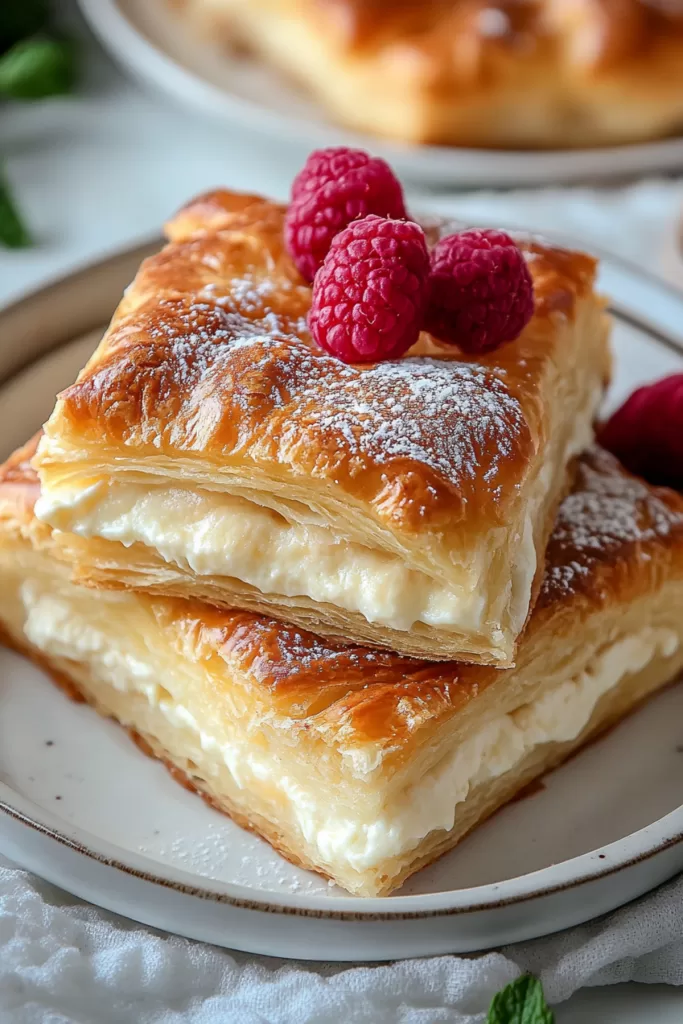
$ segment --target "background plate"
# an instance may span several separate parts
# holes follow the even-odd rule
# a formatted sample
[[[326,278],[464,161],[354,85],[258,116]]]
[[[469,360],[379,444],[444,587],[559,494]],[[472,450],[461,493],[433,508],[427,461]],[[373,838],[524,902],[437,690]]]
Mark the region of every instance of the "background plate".
[[[257,133],[271,140],[281,159],[290,160],[294,170],[301,166],[311,149],[321,146],[346,144],[363,146],[386,158],[400,175],[416,184],[479,187],[542,184],[583,179],[611,178],[683,168],[683,138],[616,147],[546,152],[489,150],[428,146],[406,146],[352,133],[332,122],[323,108],[289,80],[256,59],[230,53],[225,49],[194,38],[169,0],[80,0],[81,9],[103,46],[130,72],[189,106],[222,120],[226,127]]]
[[[98,718],[89,708],[70,703],[38,670],[13,653],[0,651],[0,844],[3,853],[83,898],[147,923],[215,943],[273,955],[315,959],[378,959],[485,948],[546,933],[600,914],[646,891],[683,867],[683,684],[673,687],[545,780],[542,789],[502,810],[451,853],[411,879],[397,895],[382,900],[353,898],[312,874],[290,866],[263,841],[243,831],[172,781],[162,767],[141,754],[119,727]],[[55,391],[72,380],[101,335],[102,326],[148,247],[122,254],[40,291],[0,314],[0,377],[10,376],[0,392],[0,435],[4,456],[37,428],[52,408]],[[602,268],[603,283],[613,297],[616,316],[616,375],[609,402],[620,401],[636,384],[682,368],[683,297],[628,267],[608,260]]]

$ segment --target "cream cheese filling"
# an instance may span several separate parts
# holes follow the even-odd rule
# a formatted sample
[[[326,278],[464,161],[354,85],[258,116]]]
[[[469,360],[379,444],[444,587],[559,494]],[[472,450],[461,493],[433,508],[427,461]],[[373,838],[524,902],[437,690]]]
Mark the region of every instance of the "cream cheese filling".
[[[546,457],[530,494],[522,531],[517,548],[513,548],[511,571],[510,630],[515,638],[521,631],[528,615],[533,584],[538,563],[534,530],[538,516],[551,486],[558,458],[563,468],[572,459],[590,446],[594,439],[593,416],[602,396],[602,387],[598,386],[590,392],[584,405],[573,417],[573,428],[562,444],[555,442],[554,452]]]
[[[347,865],[351,870],[364,871],[378,866],[388,858],[401,857],[414,849],[425,836],[437,829],[451,830],[460,806],[474,788],[516,768],[536,746],[576,739],[588,722],[599,699],[628,674],[638,672],[658,655],[671,656],[679,646],[678,633],[663,627],[648,627],[623,637],[604,649],[583,672],[559,685],[536,700],[488,722],[408,790],[366,821],[360,811],[353,816],[329,794],[325,798],[283,772],[279,759],[251,741],[242,723],[225,723],[230,741],[221,741],[197,721],[192,709],[174,700],[158,682],[170,660],[174,672],[189,676],[197,669],[170,649],[142,602],[127,593],[93,594],[65,582],[35,577],[4,588],[0,600],[3,620],[24,618],[23,629],[28,640],[48,657],[68,658],[85,664],[93,679],[123,691],[141,694],[174,725],[191,730],[208,756],[225,765],[238,788],[279,793],[307,842],[316,849],[322,863]],[[377,765],[379,761],[351,748],[341,752],[358,762]]]
[[[75,494],[72,486],[46,490],[36,505],[36,515],[55,528],[87,537],[98,537],[130,546],[138,542],[157,552],[165,562],[200,576],[233,577],[265,593],[292,597],[303,596],[362,614],[367,621],[406,631],[417,621],[433,626],[452,626],[473,631],[482,629],[487,613],[485,587],[475,586],[484,574],[491,555],[483,549],[462,574],[463,585],[450,589],[420,571],[408,568],[400,557],[376,551],[341,538],[325,527],[293,524],[271,510],[241,498],[182,488],[149,487],[130,483],[109,484],[102,480]]]
[[[245,499],[206,490],[101,480],[76,490],[74,482],[52,486],[45,480],[35,510],[37,517],[57,529],[88,538],[98,537],[130,546],[138,542],[157,553],[166,563],[197,575],[234,578],[266,594],[303,597],[362,615],[368,622],[407,632],[418,624],[470,634],[486,633],[497,647],[506,648],[506,634],[516,638],[526,621],[537,564],[535,531],[559,460],[563,466],[592,441],[592,415],[602,390],[596,389],[572,418],[573,428],[563,441],[556,439],[531,489],[517,537],[509,544],[510,570],[509,580],[492,594],[491,565],[502,531],[483,536],[479,545],[473,545],[459,572],[460,579],[448,585],[419,570],[409,568],[400,556],[374,550],[339,536],[326,527],[291,523],[270,509]]]

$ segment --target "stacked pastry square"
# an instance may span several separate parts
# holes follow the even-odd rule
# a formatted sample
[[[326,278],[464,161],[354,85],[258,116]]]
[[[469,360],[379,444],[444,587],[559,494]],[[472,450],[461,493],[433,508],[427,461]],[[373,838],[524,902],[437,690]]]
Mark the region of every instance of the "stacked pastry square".
[[[424,332],[403,358],[351,365],[319,347],[306,326],[312,291],[293,266],[283,240],[285,208],[259,198],[220,191],[196,199],[166,226],[170,244],[140,267],[101,343],[75,383],[60,395],[43,433],[5,463],[0,482],[0,616],[6,641],[44,666],[59,684],[122,724],[141,745],[216,807],[261,835],[293,862],[326,874],[354,894],[383,896],[453,845],[518,791],[675,676],[683,663],[683,498],[630,476],[611,455],[591,446],[593,421],[608,373],[608,321],[594,289],[594,260],[532,240],[519,243],[534,289],[534,313],[518,338],[486,353],[469,354]],[[437,224],[429,240],[451,229]]]

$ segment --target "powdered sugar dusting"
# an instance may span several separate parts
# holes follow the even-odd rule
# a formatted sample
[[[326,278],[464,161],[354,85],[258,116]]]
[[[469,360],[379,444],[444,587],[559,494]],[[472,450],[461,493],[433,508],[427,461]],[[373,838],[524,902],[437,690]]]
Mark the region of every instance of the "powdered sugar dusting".
[[[674,532],[683,532],[683,502],[671,492],[654,490],[642,481],[625,475],[614,457],[595,447],[581,461],[579,482],[575,490],[565,499],[560,508],[548,550],[546,573],[541,593],[541,600],[572,593],[588,582],[599,563],[622,557],[635,548],[637,557],[642,561],[649,560],[648,543],[669,537]]]
[[[248,669],[256,681],[268,684],[284,680],[295,682],[298,676],[319,675],[327,679],[340,666],[353,673],[366,667],[372,670],[390,666],[397,657],[389,652],[335,643],[260,616],[255,616],[250,620],[244,644],[238,652],[243,654],[249,662]]]
[[[349,366],[315,348],[301,319],[292,321],[271,312],[253,319],[208,297],[205,302],[179,303],[174,300],[159,303],[149,337],[162,343],[164,368],[169,378],[186,392],[191,407],[205,398],[207,380],[220,381],[226,400],[248,414],[257,394],[264,433],[277,439],[281,452],[321,444],[351,460],[352,475],[367,467],[412,462],[431,470],[454,486],[484,478],[493,495],[501,469],[523,444],[529,433],[519,401],[509,391],[503,372],[451,359],[407,358],[366,367]]]
[[[282,292],[282,281],[277,284],[269,278],[256,279],[253,275],[248,275],[241,278],[231,278],[230,283],[230,294],[226,296],[216,295],[216,285],[212,283],[207,284],[199,294],[200,301],[205,299],[230,308],[241,311],[245,314],[252,314],[262,309],[266,301],[277,291]]]
[[[174,378],[184,389],[200,385],[203,379],[218,366],[222,365],[241,348],[261,346],[266,349],[291,337],[292,326],[301,327],[298,321],[292,324],[271,311],[259,318],[251,318],[236,310],[223,308],[223,301],[207,299],[203,302],[186,303],[168,299],[159,303],[154,323],[149,330],[149,338],[164,345],[160,356],[173,372]]]
[[[341,437],[352,455],[369,456],[376,465],[406,459],[432,469],[454,485],[476,477],[482,464],[486,464],[490,480],[496,476],[502,462],[512,456],[516,441],[524,432],[525,424],[520,404],[509,392],[503,379],[481,366],[428,358],[408,358],[395,362],[385,362],[363,371],[349,368],[335,372],[336,384],[330,391],[323,391],[323,401],[316,400],[316,425],[322,433],[331,432]],[[312,382],[302,388],[302,397],[311,397]]]
[[[277,632],[278,659],[282,659],[290,668],[293,664],[302,665],[308,668],[320,663],[343,659],[344,661],[357,664],[366,663],[375,663],[387,660],[388,655],[370,650],[327,643],[314,635],[280,627]]]

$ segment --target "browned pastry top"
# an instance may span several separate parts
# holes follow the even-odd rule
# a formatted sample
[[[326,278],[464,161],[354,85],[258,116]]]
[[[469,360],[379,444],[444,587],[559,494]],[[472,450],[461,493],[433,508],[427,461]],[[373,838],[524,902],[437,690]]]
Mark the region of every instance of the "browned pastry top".
[[[288,473],[336,485],[353,499],[370,502],[378,518],[405,531],[456,524],[473,508],[481,526],[504,522],[546,438],[551,385],[566,354],[560,325],[574,318],[577,299],[592,292],[596,264],[589,256],[522,239],[534,284],[537,312],[518,340],[476,361],[453,349],[438,348],[424,334],[410,358],[368,366],[349,366],[319,350],[310,337],[305,320],[311,293],[292,265],[283,244],[283,208],[260,198],[219,191],[197,198],[166,226],[171,243],[144,263],[125,296],[100,347],[75,384],[63,393],[53,421],[64,439],[80,448],[90,445],[134,449],[137,454],[180,456],[196,453],[213,465],[263,467],[268,473]]]
[[[221,659],[247,677],[249,686],[277,712],[296,720],[298,728],[352,735],[381,743],[387,750],[397,748],[421,723],[454,713],[502,675],[492,667],[418,661],[387,652],[331,643],[316,636],[251,613],[219,610],[195,602],[139,597],[149,603],[172,643],[194,650],[196,658]],[[548,548],[545,577],[540,597],[520,645],[520,658],[541,629],[580,631],[584,616],[615,603],[623,607],[630,601],[654,592],[666,579],[683,579],[683,497],[665,488],[655,488],[626,473],[614,457],[595,447],[580,458],[573,492],[563,501]],[[28,462],[37,444],[36,438],[0,468],[0,517],[31,523],[33,503],[39,492],[36,474]],[[49,534],[49,529],[33,519],[33,525]]]
[[[353,711],[354,728],[384,736],[392,717],[406,722],[434,713],[437,705],[459,706],[500,674],[497,668],[450,663],[438,664],[404,658],[389,652],[337,645],[262,617],[241,613],[211,612],[208,619],[205,606],[197,607],[193,628],[204,635],[208,649],[219,650],[228,661],[234,659],[294,715],[310,716],[325,709],[336,717]],[[627,473],[613,456],[595,447],[580,457],[574,491],[563,501],[548,548],[544,580],[540,597],[520,646],[550,620],[571,608],[577,630],[585,613],[614,601],[625,602],[652,591],[668,576],[683,578],[683,496],[665,488],[654,488]],[[377,713],[377,701],[383,705],[382,714]]]
[[[432,72],[458,74],[466,78],[486,76],[486,55],[497,61],[507,53],[514,56],[550,47],[568,55],[570,62],[595,69],[608,68],[645,54],[660,41],[678,34],[683,40],[683,4],[678,0],[307,0],[321,25],[342,38],[350,49],[381,45],[384,40],[396,46],[411,47],[426,60],[430,54]],[[450,47],[452,61],[437,59]]]
[[[9,485],[16,485],[26,489],[27,493],[33,494],[37,498],[39,487],[37,475],[31,464],[31,460],[35,452],[42,432],[39,431],[23,446],[15,450],[0,468],[0,483],[5,493]]]
[[[649,567],[650,582],[659,582],[659,552],[664,555],[666,565],[683,540],[683,496],[667,488],[651,486],[624,471],[612,455],[596,446],[579,460],[579,478],[573,492],[565,498],[559,510],[546,554],[546,569],[538,603],[539,615],[545,609],[552,610],[563,598],[581,594],[591,600],[607,600],[615,591],[621,598],[630,588],[643,586],[643,571]]]

